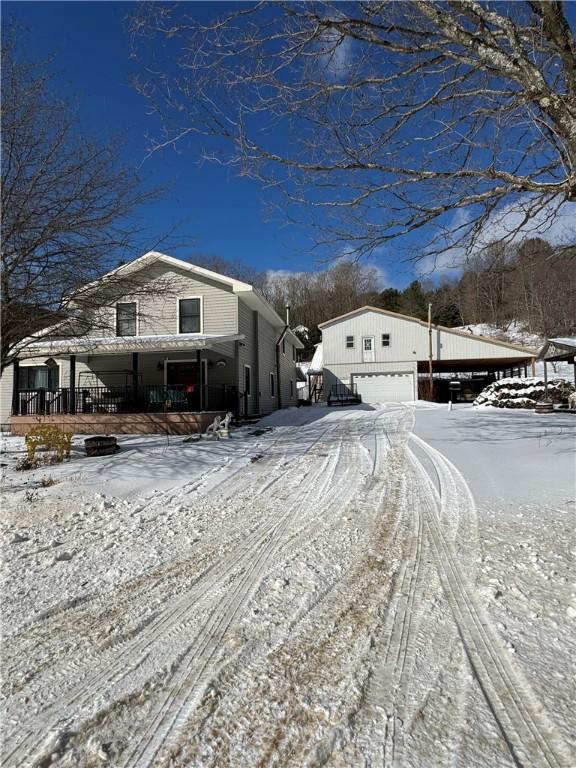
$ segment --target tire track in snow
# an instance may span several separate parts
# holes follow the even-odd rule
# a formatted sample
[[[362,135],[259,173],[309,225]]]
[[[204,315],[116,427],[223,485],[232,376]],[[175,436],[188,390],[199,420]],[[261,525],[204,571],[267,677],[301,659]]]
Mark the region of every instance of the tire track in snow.
[[[298,489],[298,499],[287,508],[282,518],[278,521],[273,540],[267,541],[260,551],[255,553],[251,565],[233,589],[227,593],[189,650],[186,661],[178,669],[164,698],[154,707],[142,739],[128,755],[124,755],[120,763],[123,768],[153,765],[160,751],[176,738],[178,730],[182,728],[196,705],[206,685],[215,672],[224,639],[235,620],[239,617],[255,593],[264,577],[266,568],[274,555],[278,555],[285,544],[282,539],[294,522],[305,516],[308,506],[320,501],[323,495],[330,485],[338,462],[340,445],[336,457],[328,455],[328,460],[315,472],[304,478]],[[310,533],[308,527],[304,527],[298,538]],[[301,497],[308,487],[310,493]]]
[[[397,516],[390,547],[396,547],[401,553],[400,573],[393,579],[386,614],[378,636],[385,639],[383,649],[375,648],[375,663],[366,686],[362,711],[357,714],[357,741],[368,766],[402,765],[403,743],[403,725],[406,719],[405,706],[406,693],[414,663],[412,648],[414,636],[418,627],[421,598],[418,591],[423,549],[423,521],[415,494],[416,488],[407,474],[402,471],[405,463],[405,451],[402,446],[390,455],[387,471],[396,475],[396,482],[393,494],[393,503],[400,512]],[[407,541],[409,550],[403,551]]]
[[[462,572],[451,541],[444,535],[441,515],[442,501],[428,474],[416,455],[411,453],[411,463],[436,503],[436,509],[425,519],[425,529],[432,545],[444,590],[454,616],[462,643],[476,679],[517,765],[534,768],[571,768],[574,764],[573,757],[535,695],[517,663],[513,661],[481,606],[479,598],[474,589]],[[444,457],[414,435],[413,440],[427,453],[438,469],[441,477],[450,469],[454,477],[466,484],[457,469]]]
[[[54,730],[62,730],[62,723],[69,720],[65,714],[72,709],[81,709],[93,702],[98,695],[108,699],[111,685],[116,687],[129,675],[140,669],[149,656],[152,638],[160,638],[164,641],[177,624],[180,628],[180,634],[186,630],[193,618],[188,623],[184,622],[184,615],[194,603],[189,593],[181,598],[157,620],[140,632],[134,641],[123,644],[115,661],[105,658],[106,670],[103,676],[100,669],[89,675],[72,697],[49,708],[35,722],[46,733],[47,719],[52,719]],[[278,522],[272,517],[243,542],[232,561],[228,560],[224,569],[215,568],[207,585],[206,572],[198,580],[194,592],[203,598],[202,602],[207,604],[218,599],[218,593],[212,592],[246,561],[251,561],[255,549],[268,542],[276,534],[281,523],[285,526],[289,517],[287,513]],[[291,484],[288,490],[284,489],[284,495],[288,496],[303,484],[299,473],[300,465],[305,459],[301,457],[298,466],[274,480],[284,479],[284,487],[291,477]],[[28,731],[20,745],[7,756],[7,760],[19,755],[21,760],[34,749],[31,744],[34,740],[34,731]],[[337,422],[322,431],[306,449],[305,457],[309,456],[313,448],[339,427]],[[268,477],[258,493],[262,494],[268,490],[272,482]],[[67,675],[81,675],[81,670],[67,668]],[[324,462],[313,476],[314,482],[324,469]],[[175,641],[172,633],[169,641]]]

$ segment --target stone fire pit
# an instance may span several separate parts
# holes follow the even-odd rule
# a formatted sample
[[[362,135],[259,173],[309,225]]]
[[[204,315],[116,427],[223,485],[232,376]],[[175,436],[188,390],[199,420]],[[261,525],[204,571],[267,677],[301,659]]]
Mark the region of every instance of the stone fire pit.
[[[119,450],[116,437],[112,436],[104,436],[99,435],[84,439],[85,448],[87,456],[97,456],[110,455]]]

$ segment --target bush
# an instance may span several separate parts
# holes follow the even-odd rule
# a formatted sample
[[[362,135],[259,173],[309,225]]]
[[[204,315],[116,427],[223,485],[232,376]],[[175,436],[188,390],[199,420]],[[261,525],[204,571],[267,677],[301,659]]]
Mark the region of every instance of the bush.
[[[27,434],[25,438],[28,462],[32,467],[36,461],[36,450],[43,446],[51,455],[45,463],[53,463],[63,461],[64,457],[69,458],[73,433],[71,432],[65,432],[58,427],[53,425],[40,425],[31,429]]]

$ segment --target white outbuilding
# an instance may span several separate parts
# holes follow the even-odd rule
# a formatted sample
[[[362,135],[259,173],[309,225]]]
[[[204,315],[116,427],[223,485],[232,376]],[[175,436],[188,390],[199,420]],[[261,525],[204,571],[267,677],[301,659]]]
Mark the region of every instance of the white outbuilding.
[[[419,398],[436,399],[447,399],[450,379],[457,380],[465,387],[469,379],[469,393],[472,397],[474,379],[493,378],[503,375],[527,375],[529,365],[531,370],[538,351],[497,340],[475,336],[468,333],[428,323],[416,318],[368,306],[358,309],[320,324],[322,336],[324,392],[327,399],[344,396],[348,393],[358,394],[364,403],[411,401]],[[429,389],[433,378],[433,394]]]

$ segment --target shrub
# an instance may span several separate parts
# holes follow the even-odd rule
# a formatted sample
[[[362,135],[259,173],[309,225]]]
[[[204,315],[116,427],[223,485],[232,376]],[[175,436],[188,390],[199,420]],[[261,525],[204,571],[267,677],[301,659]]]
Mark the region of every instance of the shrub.
[[[45,447],[52,455],[53,461],[61,462],[65,457],[69,459],[73,433],[69,432],[65,432],[58,427],[53,425],[40,425],[31,429],[26,435],[25,440],[29,463],[34,465],[36,450],[40,447]]]

